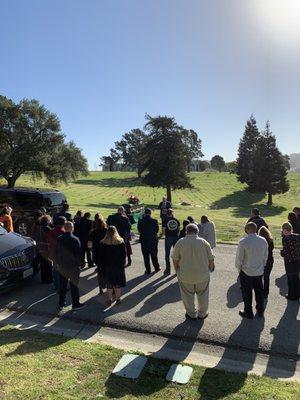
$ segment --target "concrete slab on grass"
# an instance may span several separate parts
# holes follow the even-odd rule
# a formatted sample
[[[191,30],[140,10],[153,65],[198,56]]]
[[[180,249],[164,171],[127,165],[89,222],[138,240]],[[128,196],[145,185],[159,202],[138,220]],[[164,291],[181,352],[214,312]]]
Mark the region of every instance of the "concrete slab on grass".
[[[133,354],[125,354],[120,360],[114,369],[112,373],[118,376],[119,376],[131,379],[136,379],[138,378],[147,362],[147,357]]]
[[[189,366],[184,366],[180,364],[173,364],[170,368],[167,375],[166,379],[169,381],[181,384],[187,384],[189,381],[191,377],[193,372],[193,368]]]

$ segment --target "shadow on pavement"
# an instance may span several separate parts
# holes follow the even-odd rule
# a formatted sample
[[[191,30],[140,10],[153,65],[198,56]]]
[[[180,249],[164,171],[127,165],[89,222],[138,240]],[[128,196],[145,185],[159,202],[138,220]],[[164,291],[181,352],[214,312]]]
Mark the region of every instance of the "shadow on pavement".
[[[269,357],[265,375],[271,375],[280,378],[292,377],[294,375],[299,358],[298,351],[299,353],[300,333],[300,321],[297,320],[299,309],[299,301],[287,301],[287,305],[285,311],[276,328],[272,328],[270,333],[273,335],[273,340],[271,346],[271,353]],[[276,373],[276,369],[279,370],[278,359],[274,354],[279,353],[281,349],[284,353],[284,349],[283,345],[285,341],[289,341],[290,350],[290,354],[295,354],[293,359],[289,354],[290,368],[287,372],[286,368],[283,372]],[[289,330],[286,329],[289,325]],[[273,373],[275,368],[275,374]]]
[[[227,307],[229,308],[233,308],[237,307],[243,300],[242,299],[239,277],[236,282],[228,288],[227,295]]]
[[[147,298],[144,302],[141,308],[135,313],[135,317],[142,317],[159,309],[163,306],[167,304],[174,303],[178,302],[181,298],[179,289],[178,282],[176,281],[160,291]]]
[[[275,281],[276,286],[279,288],[279,293],[281,296],[285,296],[287,294],[288,290],[287,282],[287,278],[286,273],[279,278],[278,277]]]
[[[218,363],[215,368],[206,369],[201,379],[198,389],[202,399],[216,400],[224,398],[229,395],[236,393],[244,386],[247,376],[247,372],[252,370],[256,357],[256,351],[259,347],[260,337],[264,327],[264,318],[251,320],[242,319],[241,323],[235,331],[230,336],[227,342],[227,348],[225,348],[222,358]],[[231,346],[238,345],[240,342],[241,337],[249,336],[250,334],[252,339],[253,350],[244,354],[243,360],[246,364],[245,372],[241,373],[231,374],[226,374],[226,380],[224,380],[224,370],[229,359],[232,359],[232,353]]]

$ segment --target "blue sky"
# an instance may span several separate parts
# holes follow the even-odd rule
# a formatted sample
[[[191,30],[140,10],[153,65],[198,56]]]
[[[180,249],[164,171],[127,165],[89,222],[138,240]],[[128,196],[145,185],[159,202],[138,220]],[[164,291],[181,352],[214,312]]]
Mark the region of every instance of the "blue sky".
[[[60,117],[63,132],[81,147],[92,169],[99,163],[99,157],[107,153],[114,142],[130,129],[143,126],[145,113],[152,115],[164,114],[174,116],[178,123],[197,131],[203,142],[203,151],[207,160],[216,154],[222,154],[226,160],[234,159],[246,119],[254,112],[261,129],[268,118],[283,153],[300,152],[298,119],[300,106],[300,3],[296,0],[128,0],[1,0],[0,29],[0,93],[16,101],[24,97],[35,98]]]

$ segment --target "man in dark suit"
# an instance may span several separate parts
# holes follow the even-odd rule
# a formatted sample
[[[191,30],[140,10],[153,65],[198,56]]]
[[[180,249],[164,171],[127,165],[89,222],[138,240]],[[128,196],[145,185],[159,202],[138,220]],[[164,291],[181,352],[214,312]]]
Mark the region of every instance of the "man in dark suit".
[[[79,239],[81,244],[82,259],[81,260],[81,266],[84,267],[86,262],[85,259],[85,255],[87,255],[87,259],[88,267],[92,267],[93,263],[91,253],[91,249],[87,246],[89,238],[89,235],[93,227],[93,221],[90,219],[91,215],[89,212],[85,212],[83,216],[76,224],[76,235]]]
[[[158,208],[160,211],[160,215],[162,226],[163,229],[165,226],[165,222],[167,218],[167,211],[172,208],[172,206],[171,202],[168,201],[166,196],[163,196],[162,200],[159,204]]]
[[[80,310],[86,307],[85,303],[80,303],[78,286],[80,273],[81,253],[81,247],[79,239],[73,235],[74,226],[72,222],[68,221],[64,225],[64,232],[57,240],[57,260],[59,268],[60,278],[59,307],[62,309],[65,305],[68,281],[70,281],[71,294],[72,300],[72,306],[73,310]]]
[[[247,223],[252,222],[256,224],[257,228],[257,233],[261,227],[264,226],[267,228],[268,228],[268,226],[265,220],[260,216],[260,212],[258,208],[253,208],[252,211],[251,216],[247,222]]]
[[[145,213],[143,218],[139,220],[138,225],[138,230],[140,234],[140,240],[142,252],[144,260],[145,268],[145,274],[151,274],[150,257],[151,256],[152,263],[156,273],[160,270],[157,254],[158,254],[158,240],[157,235],[159,231],[159,226],[157,220],[151,217],[151,211],[149,208],[145,208]]]
[[[123,206],[119,206],[121,207],[118,207],[117,213],[110,215],[107,220],[107,225],[110,226],[115,226],[118,231],[119,235],[124,239],[125,244],[126,244],[130,234],[131,226],[131,225],[127,216],[126,215],[125,210]]]

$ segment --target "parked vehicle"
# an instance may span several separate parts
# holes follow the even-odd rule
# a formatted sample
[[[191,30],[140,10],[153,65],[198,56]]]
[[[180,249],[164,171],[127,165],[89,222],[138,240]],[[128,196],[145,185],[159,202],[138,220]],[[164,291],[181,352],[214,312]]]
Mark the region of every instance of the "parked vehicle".
[[[48,214],[52,216],[56,213],[62,211],[62,205],[66,202],[66,198],[64,194],[58,190],[42,189],[20,188],[7,189],[5,188],[0,188],[0,205],[9,205],[13,210],[12,215],[15,231],[25,236],[29,234],[35,212],[39,209],[44,208]]]
[[[30,278],[38,272],[38,267],[35,261],[36,252],[35,249],[35,244],[34,240],[28,237],[25,237],[13,232],[9,233],[0,225],[0,290],[6,289],[14,286],[22,281]]]

